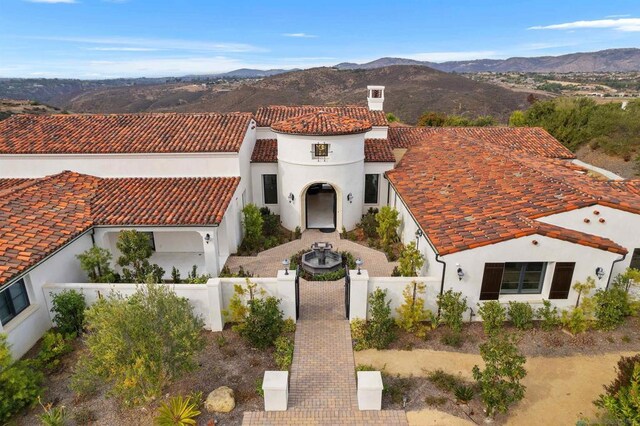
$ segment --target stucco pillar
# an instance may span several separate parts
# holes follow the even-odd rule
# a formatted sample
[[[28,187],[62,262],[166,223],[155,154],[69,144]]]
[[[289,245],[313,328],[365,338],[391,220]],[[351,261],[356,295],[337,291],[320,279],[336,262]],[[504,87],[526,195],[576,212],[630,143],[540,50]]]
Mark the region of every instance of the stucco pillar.
[[[219,250],[217,246],[217,230],[211,228],[211,230],[199,232],[203,239],[203,251],[205,263],[205,273],[217,277],[220,269],[219,266]]]
[[[350,293],[349,320],[352,320],[357,318],[367,320],[368,300],[368,284],[369,278],[367,270],[362,270],[358,276],[358,270],[351,270],[350,273],[351,282]]]
[[[280,306],[284,314],[284,318],[290,318],[296,320],[295,284],[295,271],[289,271],[286,275],[284,270],[279,270],[277,273],[277,296],[280,300]]]
[[[213,331],[222,331],[225,323],[224,319],[223,310],[222,289],[220,279],[218,278],[213,278],[208,280],[206,285],[208,290],[209,308],[209,317],[211,329]]]

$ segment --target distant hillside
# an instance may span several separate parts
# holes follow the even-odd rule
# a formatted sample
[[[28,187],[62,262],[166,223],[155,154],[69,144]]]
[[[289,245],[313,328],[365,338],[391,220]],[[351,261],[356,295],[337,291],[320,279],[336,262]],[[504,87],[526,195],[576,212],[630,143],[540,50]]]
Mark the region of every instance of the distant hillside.
[[[54,100],[55,105],[77,112],[116,112],[171,111],[193,112],[202,111],[254,111],[262,105],[310,104],[321,105],[352,104],[366,104],[366,86],[370,84],[386,85],[385,111],[394,113],[407,123],[414,123],[422,112],[430,110],[473,116],[492,115],[505,123],[511,111],[527,107],[527,94],[431,69],[423,66],[392,66],[367,70],[338,70],[331,68],[318,68],[281,74],[256,81],[249,81],[229,91],[220,91],[204,85],[186,84],[172,84],[111,88],[94,90],[74,96]]]
[[[594,52],[576,53],[557,56],[529,57],[515,57],[503,60],[484,59],[464,61],[454,61],[439,63],[424,61],[418,61],[401,58],[382,58],[365,64],[343,63],[335,66],[341,69],[369,69],[393,65],[421,65],[448,72],[506,72],[510,71],[519,72],[556,72],[560,73],[577,72],[613,72],[640,71],[640,48],[624,48],[622,49],[611,49]]]
[[[34,101],[3,99],[0,98],[0,121],[15,114],[43,114],[62,113],[60,109],[41,104]]]

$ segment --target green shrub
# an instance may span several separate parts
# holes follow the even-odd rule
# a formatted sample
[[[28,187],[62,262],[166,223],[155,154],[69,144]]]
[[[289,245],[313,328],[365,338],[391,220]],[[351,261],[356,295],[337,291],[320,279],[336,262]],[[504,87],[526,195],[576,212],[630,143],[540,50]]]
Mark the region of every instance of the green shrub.
[[[94,246],[84,252],[76,256],[80,260],[81,269],[86,272],[91,283],[110,283],[117,282],[117,276],[111,267],[112,256],[109,250],[95,246]]]
[[[368,346],[377,349],[386,349],[395,338],[394,321],[391,315],[390,300],[386,300],[387,291],[378,288],[369,295],[369,320],[367,323],[365,331],[365,340]]]
[[[39,370],[29,361],[14,361],[12,357],[6,335],[0,332],[0,424],[9,421],[11,417],[23,409],[32,405],[36,402],[41,392],[41,384],[43,377]]]
[[[354,346],[354,350],[357,351],[369,349],[368,343],[366,339],[366,327],[367,325],[364,319],[357,318],[350,321],[351,336]]]
[[[379,237],[377,229],[378,227],[378,222],[376,217],[378,213],[378,209],[370,208],[364,216],[363,214],[361,221],[358,226],[362,229],[364,236],[368,239],[378,239]]]
[[[455,395],[456,399],[462,403],[467,403],[473,399],[475,393],[473,387],[462,384],[455,386],[453,390]]]
[[[447,330],[441,337],[440,341],[444,344],[453,347],[458,348],[462,347],[463,343],[462,333],[455,331],[451,330]]]
[[[53,321],[59,331],[64,334],[71,334],[80,335],[83,330],[85,318],[86,302],[83,294],[75,290],[65,290],[57,294],[51,293],[52,308],[51,310],[54,314]]]
[[[431,319],[430,311],[424,311],[425,300],[422,296],[426,293],[426,287],[424,283],[414,281],[406,286],[403,291],[404,303],[396,309],[398,316],[396,320],[398,327],[408,332],[414,333],[419,331],[423,322]]]
[[[197,269],[197,265],[193,265],[191,271],[188,275],[186,282],[190,284],[206,284],[210,278],[212,278],[211,274],[206,274],[198,275]]]
[[[432,371],[427,375],[427,379],[436,387],[441,390],[446,391],[452,391],[461,384],[461,380],[458,376],[448,373],[441,369],[436,370]]]
[[[178,284],[182,282],[180,272],[174,265],[171,272],[172,280],[173,283]]]
[[[295,333],[296,329],[296,322],[292,318],[288,318],[284,320],[282,332],[285,333]]]
[[[294,343],[292,339],[288,337],[284,336],[279,336],[275,341],[275,351],[274,355],[275,361],[278,366],[279,370],[288,370],[291,366],[293,360],[294,348]]]
[[[482,325],[485,333],[488,336],[492,336],[499,333],[503,330],[504,323],[506,320],[506,310],[496,299],[478,304],[478,313],[483,321]]]
[[[511,321],[515,327],[521,330],[525,330],[529,329],[533,326],[533,322],[534,314],[533,309],[529,303],[523,302],[510,301],[509,303],[508,314]]]
[[[301,228],[298,226],[296,226],[294,232],[294,239],[300,239],[301,237]]]
[[[242,209],[243,217],[243,222],[245,233],[244,238],[241,244],[246,251],[253,252],[260,249],[264,238],[263,229],[264,219],[260,211],[256,205],[249,203]]]
[[[64,406],[59,406],[55,407],[50,403],[43,405],[38,397],[38,400],[44,411],[43,413],[38,416],[42,425],[47,426],[64,426],[66,422],[67,418],[67,414]]]
[[[121,254],[116,263],[121,267],[124,281],[135,283],[161,282],[164,275],[164,270],[156,264],[151,264],[149,260],[153,253],[150,238],[148,234],[134,230],[125,230],[120,231],[116,245]]]
[[[397,241],[397,230],[400,225],[399,214],[397,210],[389,206],[383,206],[375,217],[378,224],[376,230],[381,240],[383,247],[389,246],[393,242]]]
[[[560,319],[562,326],[574,335],[585,332],[588,329],[589,323],[582,308],[578,307],[573,309],[570,312],[566,310],[562,311],[561,319]]]
[[[198,410],[197,402],[193,402],[191,397],[174,396],[170,399],[168,403],[162,402],[158,410],[158,414],[155,420],[158,426],[181,426],[196,425],[196,420],[194,419],[202,413]]]
[[[404,246],[399,258],[399,271],[402,276],[409,277],[413,277],[417,276],[419,271],[423,268],[425,261],[424,257],[421,252],[417,248],[416,243],[412,241],[408,245]]]
[[[228,308],[222,311],[227,321],[237,325],[233,327],[238,333],[242,328],[249,311],[248,306],[244,300],[253,300],[256,296],[264,294],[264,290],[255,283],[246,278],[244,287],[239,284],[234,284],[234,294],[230,300]]]
[[[473,377],[478,382],[481,398],[485,405],[487,416],[492,417],[497,413],[505,413],[511,405],[523,399],[526,387],[519,382],[527,375],[524,366],[526,359],[519,351],[512,337],[507,335],[492,336],[487,342],[480,345],[480,353],[485,364],[485,368],[481,370],[477,365],[473,367]]]
[[[357,364],[355,370],[356,372],[361,371],[378,371],[373,365],[367,364]]]
[[[259,209],[263,219],[263,232],[265,236],[270,237],[277,237],[279,233],[280,227],[280,217],[272,213],[268,207],[263,207]]]
[[[640,363],[640,354],[636,354],[636,355],[629,357],[622,356],[617,364],[617,373],[616,377],[612,383],[604,386],[607,395],[614,396],[618,393],[621,388],[630,385],[635,364]]]
[[[73,335],[64,335],[61,333],[53,330],[49,330],[43,336],[40,350],[37,356],[37,361],[40,368],[44,370],[55,371],[60,365],[62,356],[74,351],[71,342],[73,338]]]
[[[451,288],[445,292],[439,295],[437,301],[440,312],[440,317],[439,322],[448,326],[453,331],[459,334],[462,330],[463,324],[463,314],[467,309],[466,296],[464,299],[461,292],[454,292]]]
[[[73,418],[74,422],[78,425],[84,425],[91,424],[97,421],[97,417],[94,411],[86,407],[82,407],[77,409],[77,410],[73,412]]]
[[[596,327],[602,330],[612,330],[623,324],[626,316],[630,315],[631,311],[628,294],[621,287],[613,286],[607,290],[598,289],[593,296],[594,304],[594,313],[596,321]]]
[[[99,300],[87,310],[87,353],[79,361],[71,387],[77,392],[96,389],[91,384],[91,375],[99,383],[105,383],[110,389],[110,393],[120,398],[127,405],[135,405],[160,396],[163,387],[182,374],[195,368],[195,354],[205,346],[201,333],[203,321],[193,313],[193,308],[187,299],[179,297],[167,286],[149,284],[138,288],[134,294],[127,299],[116,293]]]
[[[636,425],[640,424],[640,361],[635,361],[630,375],[621,382],[616,392],[612,394],[608,392],[607,394],[601,395],[596,404],[606,409],[607,413],[622,425]]]
[[[261,376],[255,380],[255,390],[257,395],[264,398],[264,391],[262,387],[263,383],[263,377]]]
[[[541,328],[546,331],[550,331],[557,328],[562,324],[559,317],[557,308],[551,304],[551,302],[547,300],[543,300],[543,306],[537,309],[536,314],[540,321]]]
[[[264,349],[273,345],[282,332],[284,320],[283,319],[283,313],[279,307],[279,300],[274,297],[268,297],[264,299],[254,298],[248,301],[248,312],[242,327],[239,333],[254,347],[260,349]]]

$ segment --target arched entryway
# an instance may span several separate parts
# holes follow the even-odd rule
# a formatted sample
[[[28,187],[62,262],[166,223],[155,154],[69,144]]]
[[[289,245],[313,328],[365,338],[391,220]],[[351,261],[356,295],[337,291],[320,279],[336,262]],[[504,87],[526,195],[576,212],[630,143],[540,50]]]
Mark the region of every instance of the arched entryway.
[[[328,230],[332,231],[336,229],[337,213],[337,200],[336,191],[333,186],[327,183],[317,183],[309,186],[305,193],[305,229],[315,229]]]

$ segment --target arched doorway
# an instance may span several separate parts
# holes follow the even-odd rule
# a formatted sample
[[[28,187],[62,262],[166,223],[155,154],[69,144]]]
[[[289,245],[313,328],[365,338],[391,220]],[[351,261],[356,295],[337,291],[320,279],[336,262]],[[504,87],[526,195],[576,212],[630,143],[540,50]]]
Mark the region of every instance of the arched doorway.
[[[337,208],[337,200],[336,191],[333,186],[327,183],[317,183],[308,187],[305,194],[305,225],[306,229],[318,229],[332,231],[336,230]]]

